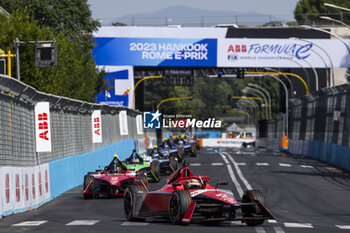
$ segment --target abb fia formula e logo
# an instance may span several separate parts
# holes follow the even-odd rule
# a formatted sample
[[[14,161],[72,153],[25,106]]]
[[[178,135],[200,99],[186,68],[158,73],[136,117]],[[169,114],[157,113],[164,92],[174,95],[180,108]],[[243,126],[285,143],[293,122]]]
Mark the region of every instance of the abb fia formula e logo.
[[[227,59],[230,61],[237,61],[238,59],[237,53],[246,53],[247,51],[247,46],[245,45],[234,45],[230,44],[228,47],[227,54],[228,52]]]
[[[49,102],[38,102],[35,106],[35,118],[36,140],[36,151],[39,152],[51,152],[51,138],[50,121],[50,117]]]

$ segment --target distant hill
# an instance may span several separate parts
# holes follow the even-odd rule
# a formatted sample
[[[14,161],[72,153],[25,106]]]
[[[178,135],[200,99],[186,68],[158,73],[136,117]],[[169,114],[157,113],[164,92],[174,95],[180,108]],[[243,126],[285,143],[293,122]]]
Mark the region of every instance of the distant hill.
[[[127,15],[116,19],[102,22],[103,25],[110,25],[114,22],[120,22],[128,25],[147,26],[160,26],[171,25],[194,26],[212,26],[218,24],[233,24],[249,26],[258,26],[270,21],[285,21],[286,19],[275,17],[254,12],[249,12],[219,11],[213,11],[197,9],[183,6],[172,6],[149,13]]]

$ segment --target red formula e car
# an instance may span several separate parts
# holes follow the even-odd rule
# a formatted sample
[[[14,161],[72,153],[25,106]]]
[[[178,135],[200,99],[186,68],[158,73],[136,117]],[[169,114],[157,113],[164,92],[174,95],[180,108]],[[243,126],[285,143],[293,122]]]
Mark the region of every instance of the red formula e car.
[[[175,224],[187,224],[191,222],[214,223],[219,223],[225,221],[241,221],[250,226],[260,225],[267,219],[275,219],[264,205],[264,200],[262,195],[259,191],[253,190],[246,191],[243,195],[241,201],[237,201],[234,197],[232,191],[216,188],[220,185],[227,185],[227,183],[218,183],[215,188],[208,183],[210,177],[204,176],[193,176],[188,166],[184,166],[171,174],[164,187],[156,191],[148,191],[147,187],[141,186],[128,186],[124,195],[124,209],[126,217],[129,221],[153,217],[159,217],[168,219]]]
[[[126,166],[116,157],[114,157],[111,163],[102,170],[98,170],[95,172],[90,172],[86,175],[84,177],[83,195],[84,199],[90,199],[101,195],[116,196],[123,196],[125,191],[126,187],[130,185],[141,184],[146,187],[148,187],[147,174],[142,172],[135,173],[128,170]]]

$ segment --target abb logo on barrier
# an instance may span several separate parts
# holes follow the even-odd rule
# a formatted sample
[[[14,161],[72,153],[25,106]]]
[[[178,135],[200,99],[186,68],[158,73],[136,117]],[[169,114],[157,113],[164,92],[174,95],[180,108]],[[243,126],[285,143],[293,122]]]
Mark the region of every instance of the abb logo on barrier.
[[[99,117],[96,117],[93,119],[94,123],[94,127],[93,125],[94,129],[94,133],[98,135],[100,135],[100,119]]]
[[[247,46],[245,45],[229,45],[229,47],[227,51],[229,54],[229,52],[238,53],[246,53],[247,51]]]
[[[101,110],[94,110],[91,117],[92,135],[92,142],[95,143],[101,143],[102,141],[102,127],[101,114]]]
[[[50,114],[49,103],[47,102],[38,102],[35,106],[35,118],[36,140],[36,152],[51,152],[51,141],[50,120]]]
[[[47,138],[48,130],[48,118],[47,113],[41,113],[43,114],[38,114],[38,120],[39,124],[38,127],[40,131],[42,131],[43,132],[39,133],[39,138],[41,138],[45,140],[49,140],[48,136]]]

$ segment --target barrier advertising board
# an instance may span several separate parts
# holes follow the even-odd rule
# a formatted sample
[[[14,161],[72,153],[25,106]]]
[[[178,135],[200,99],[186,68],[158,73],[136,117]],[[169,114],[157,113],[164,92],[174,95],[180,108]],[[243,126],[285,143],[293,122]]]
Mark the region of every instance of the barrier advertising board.
[[[191,30],[184,28],[172,28],[172,29],[157,27],[103,27],[94,35],[96,46],[92,52],[98,66],[133,66],[168,67],[271,67],[300,68],[298,67],[311,68],[350,67],[350,56],[347,47],[350,46],[350,40],[328,39],[313,39],[305,40],[296,38],[284,39],[263,39],[257,38],[253,39],[231,38],[226,38],[227,34],[227,28],[191,28]]]
[[[35,118],[36,140],[36,152],[51,152],[51,140],[50,117],[49,102],[38,102],[35,106]]]
[[[92,133],[92,142],[95,143],[101,143],[102,141],[102,125],[101,114],[101,110],[94,110],[91,117]]]

